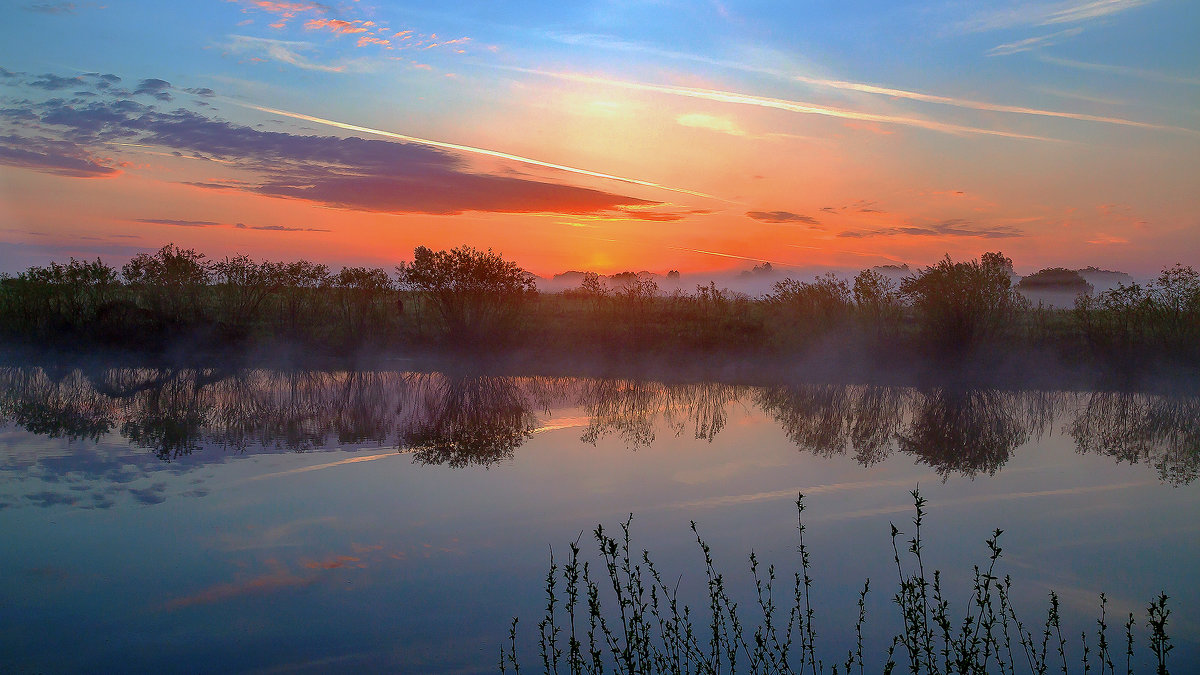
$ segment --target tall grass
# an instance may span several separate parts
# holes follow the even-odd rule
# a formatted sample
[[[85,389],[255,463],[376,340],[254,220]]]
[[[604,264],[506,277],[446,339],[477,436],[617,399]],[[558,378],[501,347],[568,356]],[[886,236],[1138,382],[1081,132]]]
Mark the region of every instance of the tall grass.
[[[552,558],[545,580],[546,610],[535,628],[542,673],[597,674],[837,673],[1001,674],[1062,672],[1132,673],[1141,667],[1140,656],[1147,651],[1155,673],[1166,674],[1173,645],[1168,630],[1170,613],[1164,593],[1147,605],[1143,635],[1132,612],[1122,624],[1123,634],[1110,627],[1106,594],[1098,597],[1098,617],[1092,627],[1072,630],[1063,625],[1059,596],[1051,590],[1043,618],[1029,619],[1014,606],[1012,577],[998,574],[1003,530],[995,529],[986,541],[988,558],[973,569],[971,594],[964,606],[952,606],[940,570],[926,571],[924,532],[927,501],[914,489],[914,515],[909,536],[892,524],[891,543],[896,572],[892,601],[898,613],[899,631],[885,644],[867,645],[864,639],[870,579],[857,594],[857,619],[853,626],[825,627],[811,601],[816,582],[805,535],[803,494],[796,499],[798,571],[792,573],[786,594],[773,564],[764,570],[753,551],[749,556],[749,575],[754,587],[754,603],[748,611],[732,601],[727,582],[693,520],[691,528],[703,557],[706,596],[695,610],[680,598],[678,582],[658,568],[648,551],[635,552],[631,540],[631,515],[615,537],[599,525],[592,534],[599,558],[582,559],[579,541],[571,542],[565,563]],[[499,653],[499,670],[519,673],[523,665],[518,650],[519,620],[514,618]],[[824,651],[819,637],[833,633],[853,637],[844,655]]]

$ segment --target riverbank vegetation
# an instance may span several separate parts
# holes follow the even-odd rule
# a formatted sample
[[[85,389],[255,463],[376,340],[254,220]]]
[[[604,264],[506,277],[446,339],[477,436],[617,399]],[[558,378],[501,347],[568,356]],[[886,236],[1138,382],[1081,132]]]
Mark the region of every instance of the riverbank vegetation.
[[[826,354],[896,363],[917,355],[945,358],[1030,352],[1086,363],[1200,363],[1200,273],[1181,264],[1166,269],[1150,284],[1127,283],[1097,295],[1081,293],[1073,309],[1036,308],[1016,290],[1011,260],[996,252],[958,263],[948,257],[897,281],[875,270],[864,270],[851,280],[828,275],[809,280],[781,279],[765,294],[753,297],[710,285],[665,293],[653,278],[604,279],[587,272],[578,287],[557,293],[537,292],[535,278],[497,253],[464,247],[436,252],[423,247],[393,270],[350,266],[337,271],[319,263],[257,261],[241,255],[212,261],[200,252],[168,245],[153,254],[141,253],[117,270],[99,260],[55,263],[0,280],[0,330],[9,342],[148,350],[291,346],[322,353],[347,353],[368,348],[402,351],[453,348],[500,351],[520,349],[549,353],[711,353],[758,357]],[[1054,280],[1053,269],[1033,281]]]
[[[959,595],[939,570],[926,571],[924,532],[926,499],[913,490],[915,514],[907,533],[892,524],[891,541],[896,577],[892,592],[894,637],[880,645],[864,637],[871,580],[866,580],[857,595],[857,622],[852,626],[825,626],[813,596],[818,582],[805,539],[803,494],[795,502],[798,514],[796,552],[800,569],[780,578],[774,565],[763,566],[753,551],[749,556],[750,597],[738,602],[734,579],[720,572],[694,520],[690,525],[703,559],[704,592],[694,608],[681,595],[682,576],[659,569],[648,550],[636,551],[631,544],[631,515],[614,537],[599,525],[593,533],[599,559],[584,559],[577,539],[561,567],[552,554],[545,582],[546,612],[536,626],[539,662],[543,673],[707,674],[726,673],[909,673],[926,675],[1073,672],[1125,673],[1150,672],[1167,675],[1171,650],[1169,597],[1163,592],[1147,604],[1144,616],[1110,616],[1106,594],[1097,595],[1098,617],[1089,626],[1065,626],[1059,595],[1049,590],[1048,607],[1034,618],[1017,605],[1016,581],[998,571],[1003,530],[995,529],[985,541],[989,558],[974,567],[966,606],[956,607],[949,598]],[[499,654],[499,671],[522,671],[518,646],[520,623],[515,617]],[[836,653],[825,646],[832,641],[840,644]]]

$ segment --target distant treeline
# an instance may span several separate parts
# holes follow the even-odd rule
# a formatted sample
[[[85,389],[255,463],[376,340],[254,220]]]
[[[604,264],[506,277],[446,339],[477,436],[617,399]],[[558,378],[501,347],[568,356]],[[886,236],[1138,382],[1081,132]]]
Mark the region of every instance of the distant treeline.
[[[630,275],[615,285],[590,272],[583,275],[580,287],[556,293],[538,293],[534,276],[494,252],[463,247],[441,252],[418,246],[412,260],[389,270],[349,266],[335,272],[325,265],[303,260],[288,263],[257,261],[241,255],[212,261],[198,251],[167,245],[154,254],[139,254],[118,270],[97,259],[31,268],[17,276],[0,278],[0,328],[9,340],[140,349],[161,349],[182,344],[202,348],[288,344],[334,352],[367,348],[427,348],[443,346],[504,349],[517,347],[560,352],[627,350],[677,352],[684,350],[782,356],[829,348],[885,358],[904,358],[911,353],[961,357],[1027,348],[1082,360],[1200,362],[1200,274],[1189,266],[1170,266],[1148,285],[1124,284],[1095,296],[1083,287],[1073,310],[1036,307],[1016,291],[1012,260],[997,252],[959,263],[947,257],[896,282],[875,270],[864,270],[850,282],[830,274],[804,281],[789,278],[776,282],[769,293],[754,298],[710,285],[665,294],[653,279]],[[1048,283],[1063,270],[1045,270]]]

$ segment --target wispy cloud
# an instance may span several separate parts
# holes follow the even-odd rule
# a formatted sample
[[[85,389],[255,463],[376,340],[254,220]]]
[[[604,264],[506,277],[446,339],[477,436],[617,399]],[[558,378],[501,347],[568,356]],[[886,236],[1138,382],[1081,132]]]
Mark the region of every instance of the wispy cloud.
[[[171,84],[164,80],[156,78],[142,79],[136,88],[132,93],[135,95],[149,95],[159,100],[167,102],[171,101],[172,97],[169,91],[171,88]]]
[[[1191,134],[1200,133],[1191,129],[1149,123],[1111,116],[1102,116],[1010,105],[921,92],[860,82],[803,75],[773,67],[764,67],[681,52],[660,49],[652,46],[623,41],[605,36],[582,34],[551,34],[552,38],[568,44],[578,44],[593,47],[651,54],[665,58],[691,61],[739,71],[757,74],[819,87],[977,110],[1083,121]],[[1200,79],[1164,75],[1116,66],[1105,66],[1040,56],[1041,60],[1066,66],[1108,71],[1173,82],[1200,84]],[[1044,36],[997,46],[988,54],[997,55],[1022,51],[1022,42],[1032,46],[1046,46],[1080,33],[1083,29],[1074,27]],[[888,118],[874,121],[913,125],[931,128],[937,123],[900,117]],[[864,113],[831,108],[816,114],[829,114],[863,120]],[[952,125],[943,125],[943,130],[955,132],[984,133],[989,131],[971,127],[957,128]],[[530,71],[547,76],[563,75],[539,70]],[[1020,134],[1002,134],[1023,138],[1031,138]]]
[[[989,9],[959,24],[958,29],[969,32],[977,32],[1013,28],[1023,26],[1045,26],[1087,22],[1124,12],[1150,3],[1154,0],[1070,0],[1066,2],[1047,3],[1043,2],[1025,2],[996,9]]]
[[[319,228],[307,228],[278,225],[271,225],[251,226],[240,223],[236,223],[233,228],[237,229],[278,232],[329,232],[332,230]]]
[[[362,24],[366,23],[360,20],[350,21],[338,19],[331,19],[321,18],[319,19],[311,19],[304,24],[305,30],[327,30],[334,33],[343,34],[348,34],[363,33],[368,31],[368,27]]]
[[[552,163],[493,150],[415,137],[401,134],[277,109],[231,101],[239,105],[264,112],[275,114],[352,131],[377,135],[433,147],[505,159],[535,166],[559,170],[582,175],[671,191],[702,197],[716,199],[712,195],[633,178],[613,175],[570,166]]]
[[[890,97],[899,98],[969,109],[1089,122],[1196,135],[1200,135],[1200,131],[1187,128],[1155,124],[1111,116],[1104,116],[1010,105],[963,98],[945,96],[856,82],[815,78],[794,75],[795,80],[813,85]]]
[[[79,87],[84,85],[83,78],[79,76],[73,77],[64,77],[48,73],[39,76],[35,80],[28,82],[28,86],[50,91]]]
[[[198,228],[213,227],[219,227],[226,226],[221,223],[210,221],[184,220],[167,219],[135,219],[134,222],[184,227],[194,227]]]
[[[45,2],[43,3],[32,3],[24,5],[20,8],[26,11],[37,13],[56,15],[73,14],[80,9],[87,7],[95,7],[95,3],[86,3],[82,5],[72,2]]]
[[[24,168],[56,175],[79,178],[104,178],[115,177],[121,173],[120,169],[110,166],[112,161],[95,157],[89,150],[71,141],[41,138],[33,139],[12,135],[0,136],[0,164]]]
[[[1076,36],[1083,32],[1082,28],[1076,27],[1041,36],[1037,36],[999,45],[988,50],[985,55],[992,56],[1000,56],[1029,51],[1056,44],[1067,38]]]
[[[1114,74],[1161,82],[1200,86],[1200,78],[1184,76],[1118,65],[1085,62],[1040,54],[1037,58],[1043,62],[1066,67]]]
[[[263,575],[237,581],[217,584],[190,595],[173,599],[164,605],[165,610],[176,610],[195,605],[219,603],[250,595],[259,595],[277,592],[287,588],[311,585],[317,577],[297,575],[288,570],[284,565],[272,560],[267,563],[270,571]]]
[[[841,231],[837,236],[844,238],[862,238],[884,236],[956,237],[1001,238],[1012,238],[1026,236],[1023,231],[1010,225],[992,225],[980,224],[964,219],[951,219],[927,225],[908,225],[871,229]]]
[[[1126,245],[1130,243],[1128,239],[1112,235],[1105,233],[1099,232],[1092,238],[1086,241],[1085,243],[1095,245]]]
[[[228,228],[246,230],[289,232],[331,232],[327,229],[300,227],[294,227],[279,225],[267,225],[253,226],[242,223],[233,224],[210,221],[151,218],[138,218],[132,222],[180,227],[203,228]]]
[[[818,220],[810,216],[795,213],[787,211],[748,211],[745,215],[755,220],[762,222],[776,224],[785,224],[802,223],[814,226],[821,225]]]
[[[247,12],[253,9],[259,10],[278,16],[277,21],[270,26],[279,29],[285,27],[287,22],[299,15],[308,13],[323,14],[327,13],[328,7],[319,3],[302,1],[252,0],[228,0],[242,5]]]
[[[484,149],[420,139],[420,143],[401,135],[308,117],[312,121],[397,139],[385,140],[270,132],[209,117],[183,108],[163,113],[148,105],[125,99],[128,92],[82,105],[61,99],[12,101],[0,114],[31,134],[0,137],[0,163],[72,177],[116,176],[124,162],[94,155],[96,148],[117,152],[127,147],[162,149],[173,157],[216,162],[254,175],[254,180],[219,179],[187,183],[200,188],[241,191],[273,197],[302,200],[352,210],[392,213],[456,214],[468,211],[515,213],[587,214],[608,212],[618,208],[658,203],[650,200],[592,188],[530,178],[511,172],[475,172],[468,169],[462,153],[481,154],[608,179],[609,174],[553,164]],[[245,226],[241,229],[290,231],[285,225]],[[612,176],[625,182],[659,188],[656,183]],[[286,117],[307,119],[295,114],[259,108]]]
[[[709,256],[742,260],[761,263],[768,262],[774,265],[793,266],[793,263],[788,262],[757,257],[747,256],[716,251],[695,248],[676,246],[666,246],[667,249],[694,253]]]
[[[340,72],[369,70],[367,63],[361,60],[345,61],[329,64],[315,62],[304,54],[313,51],[318,47],[310,42],[281,40],[240,35],[229,35],[231,41],[221,46],[231,54],[247,54],[256,58],[273,60],[295,66],[302,69],[326,72]]]
[[[644,207],[633,206],[616,209],[622,219],[627,218],[653,222],[676,222],[693,215],[707,215],[713,212],[707,209],[663,210],[652,208],[657,205],[648,205]]]
[[[1154,0],[1093,0],[1086,2],[1070,2],[1055,6],[1041,21],[1043,25],[1080,22],[1107,16],[1148,4]]]
[[[843,119],[914,127],[943,133],[983,135],[1028,140],[1057,141],[1047,137],[995,129],[947,123],[926,119],[841,108],[802,101],[780,99],[727,91],[647,83],[590,76],[581,74],[497,66],[505,69],[586,84],[599,85],[735,104],[769,108],[799,113],[833,117]]]
[[[748,135],[732,118],[715,116],[702,113],[689,113],[676,116],[676,123],[686,127],[703,129],[740,137],[744,137]]]

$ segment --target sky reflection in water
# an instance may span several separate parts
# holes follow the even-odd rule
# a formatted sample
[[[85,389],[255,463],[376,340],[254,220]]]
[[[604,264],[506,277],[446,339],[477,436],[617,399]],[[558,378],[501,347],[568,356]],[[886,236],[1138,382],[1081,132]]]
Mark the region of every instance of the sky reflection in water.
[[[707,383],[673,385],[625,380],[459,376],[427,373],[112,369],[88,370],[0,369],[0,533],[8,543],[0,553],[0,649],[20,669],[161,671],[360,668],[406,672],[490,672],[509,617],[520,614],[530,634],[541,611],[541,583],[551,545],[557,552],[601,521],[610,527],[633,512],[635,544],[649,548],[662,569],[682,573],[682,588],[702,584],[702,560],[686,526],[694,518],[730,579],[747,580],[745,556],[751,549],[787,571],[794,568],[795,493],[806,493],[819,616],[830,659],[844,652],[840,628],[854,626],[856,590],[871,576],[868,635],[881,639],[894,630],[888,521],[904,529],[912,513],[908,491],[918,484],[930,501],[930,560],[959,585],[987,552],[982,542],[994,527],[1005,528],[1003,569],[1015,578],[1017,598],[1035,624],[1050,587],[1062,596],[1072,632],[1094,628],[1098,592],[1110,594],[1110,613],[1138,612],[1160,589],[1172,596],[1176,664],[1197,664],[1200,597],[1190,580],[1199,559],[1196,474],[1200,461],[1200,398],[1141,393],[965,390],[829,385],[754,387]]]

